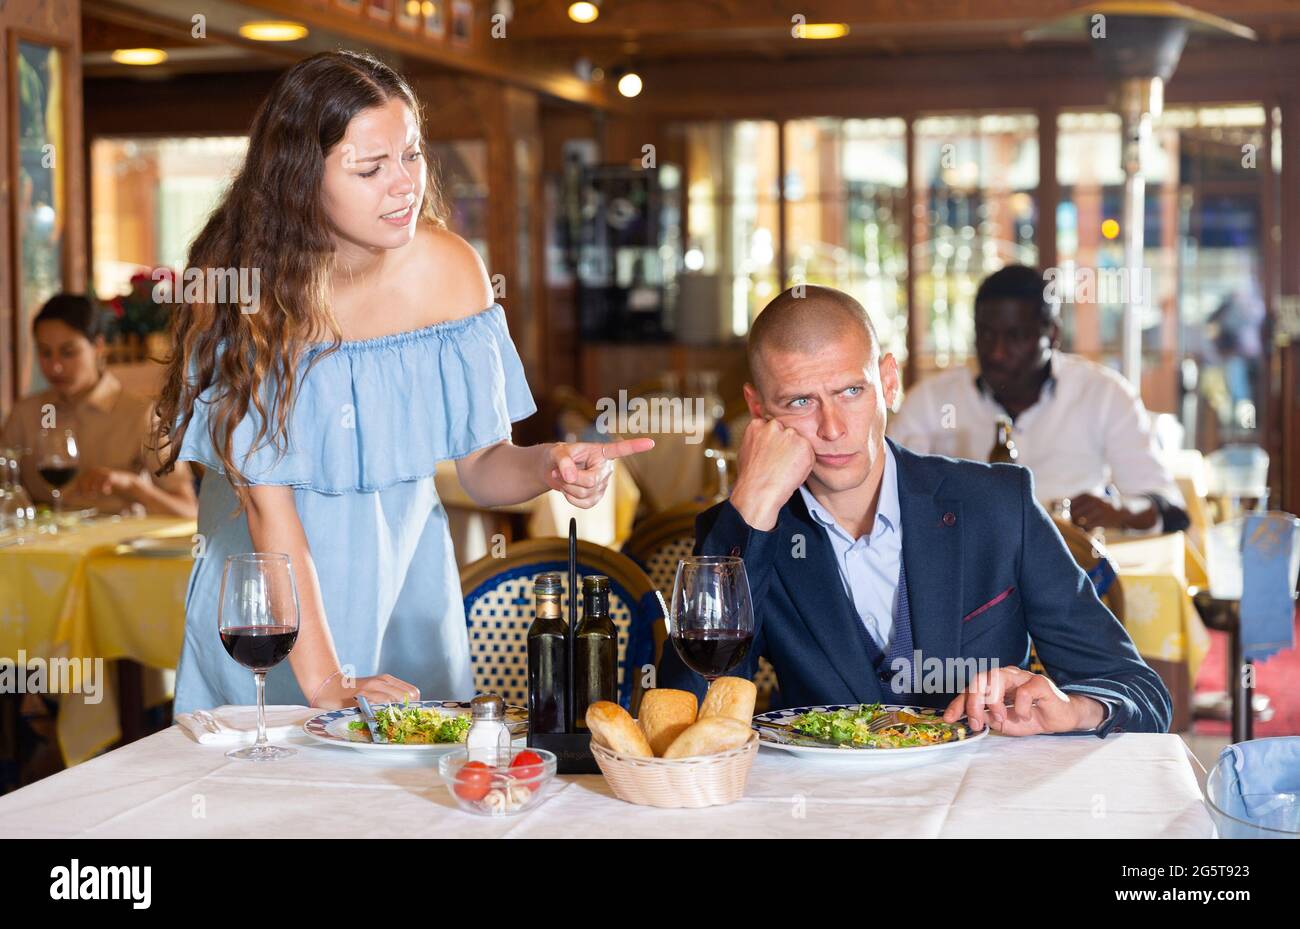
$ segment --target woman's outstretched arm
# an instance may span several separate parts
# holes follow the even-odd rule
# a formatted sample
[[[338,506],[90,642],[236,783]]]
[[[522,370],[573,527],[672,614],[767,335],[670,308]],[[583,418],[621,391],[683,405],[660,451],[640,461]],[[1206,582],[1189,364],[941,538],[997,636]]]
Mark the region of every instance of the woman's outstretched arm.
[[[639,438],[606,443],[558,443],[521,447],[506,441],[488,447],[456,461],[457,475],[465,490],[476,503],[485,507],[515,504],[529,500],[550,489],[560,491],[575,506],[588,509],[600,501],[609,483],[615,459],[649,450],[655,445],[651,438]]]

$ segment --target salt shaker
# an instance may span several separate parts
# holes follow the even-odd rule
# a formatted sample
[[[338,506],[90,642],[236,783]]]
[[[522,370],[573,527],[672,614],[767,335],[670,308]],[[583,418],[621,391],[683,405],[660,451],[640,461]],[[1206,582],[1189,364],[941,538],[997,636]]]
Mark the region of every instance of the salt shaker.
[[[480,761],[491,766],[506,766],[510,763],[511,736],[504,720],[505,705],[501,696],[491,693],[475,696],[471,702],[472,723],[466,737],[467,761]]]

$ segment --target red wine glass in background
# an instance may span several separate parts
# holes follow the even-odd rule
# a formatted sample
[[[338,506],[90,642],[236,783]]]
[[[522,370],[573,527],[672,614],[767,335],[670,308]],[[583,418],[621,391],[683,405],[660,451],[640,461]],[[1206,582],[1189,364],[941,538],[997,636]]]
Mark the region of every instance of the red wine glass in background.
[[[258,736],[254,745],[226,753],[229,758],[258,761],[278,760],[297,754],[295,749],[270,745],[265,735],[265,674],[288,656],[295,643],[299,628],[299,599],[289,555],[279,553],[243,553],[228,556],[225,563],[219,597],[218,620],[222,644],[233,659],[253,672],[256,681]]]
[[[35,452],[37,472],[52,488],[55,516],[52,531],[56,531],[63,511],[63,488],[71,482],[78,472],[80,463],[78,447],[75,435],[71,429],[43,429],[36,438]]]
[[[737,557],[692,556],[679,561],[673,592],[670,613],[672,642],[683,662],[710,682],[741,665],[750,649],[754,633],[754,619],[750,590],[743,560]]]

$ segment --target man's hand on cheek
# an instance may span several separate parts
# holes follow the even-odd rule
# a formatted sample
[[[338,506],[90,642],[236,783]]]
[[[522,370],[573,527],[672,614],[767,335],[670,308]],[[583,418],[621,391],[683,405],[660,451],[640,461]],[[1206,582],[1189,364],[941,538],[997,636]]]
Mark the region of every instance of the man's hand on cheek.
[[[816,460],[814,448],[801,434],[774,419],[750,421],[743,438],[738,462],[739,476],[730,500],[750,527],[768,532],[775,526],[777,515],[784,504],[810,474]]]

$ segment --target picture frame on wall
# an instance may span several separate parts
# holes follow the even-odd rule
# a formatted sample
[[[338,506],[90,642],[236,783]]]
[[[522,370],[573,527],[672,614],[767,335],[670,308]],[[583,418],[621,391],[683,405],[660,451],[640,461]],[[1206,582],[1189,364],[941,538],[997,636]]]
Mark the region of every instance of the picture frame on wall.
[[[367,0],[367,12],[368,16],[371,20],[383,23],[390,23],[393,21],[395,0]]]
[[[439,41],[445,41],[446,32],[445,0],[422,0],[422,10],[424,17],[424,36]]]
[[[473,4],[468,0],[452,0],[452,10],[450,31],[451,41],[453,45],[464,47],[471,45],[474,13]]]
[[[422,23],[421,0],[397,0],[394,14],[397,25],[401,30],[414,33],[419,31]]]
[[[68,165],[77,155],[69,151],[67,111],[69,44],[13,29],[8,37],[9,151],[10,224],[14,259],[12,304],[15,308],[12,333],[14,381],[18,396],[46,386],[37,364],[31,324],[44,302],[67,287],[69,256],[67,225],[69,216]]]

